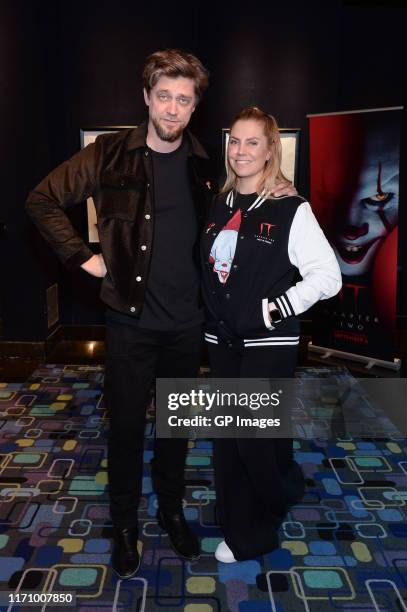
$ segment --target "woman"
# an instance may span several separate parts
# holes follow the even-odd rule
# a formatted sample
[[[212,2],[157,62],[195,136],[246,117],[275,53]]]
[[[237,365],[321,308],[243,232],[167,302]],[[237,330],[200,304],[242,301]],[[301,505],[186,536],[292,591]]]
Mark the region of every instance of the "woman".
[[[341,287],[341,274],[334,254],[315,218],[308,202],[298,196],[273,197],[273,192],[286,180],[281,171],[281,144],[276,120],[254,106],[240,111],[232,123],[227,153],[227,176],[224,186],[214,202],[202,240],[203,274],[203,292],[207,316],[206,335],[212,376],[222,378],[244,377],[293,378],[297,360],[300,327],[297,316],[318,301],[335,295]],[[302,496],[303,479],[301,471],[292,458],[292,439],[214,439],[214,461],[218,516],[225,538],[218,546],[215,555],[218,560],[225,562],[248,559],[269,552],[278,546],[277,530],[294,496]],[[293,479],[297,481],[297,493],[290,496],[287,485],[293,485]],[[299,271],[303,279],[294,283]]]

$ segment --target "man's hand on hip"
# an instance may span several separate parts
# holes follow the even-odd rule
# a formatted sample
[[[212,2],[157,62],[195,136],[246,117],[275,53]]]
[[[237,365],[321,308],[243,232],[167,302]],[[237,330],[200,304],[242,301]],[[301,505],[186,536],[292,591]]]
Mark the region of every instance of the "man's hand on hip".
[[[107,271],[104,260],[102,254],[93,255],[93,256],[82,265],[80,267],[93,276],[97,277],[102,278],[106,275]]]

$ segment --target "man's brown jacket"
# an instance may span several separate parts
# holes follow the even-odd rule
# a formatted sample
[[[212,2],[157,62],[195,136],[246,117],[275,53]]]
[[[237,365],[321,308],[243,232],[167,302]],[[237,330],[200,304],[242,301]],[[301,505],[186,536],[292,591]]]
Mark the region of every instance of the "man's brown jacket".
[[[30,193],[25,207],[41,233],[53,248],[63,263],[72,268],[80,266],[94,254],[73,227],[65,212],[67,207],[83,202],[89,197],[93,198],[97,215],[97,226],[101,249],[107,270],[101,289],[101,299],[112,308],[130,315],[138,316],[142,308],[153,246],[154,224],[153,179],[152,161],[146,142],[147,125],[143,123],[140,127],[101,135],[95,141],[56,168]],[[187,131],[190,147],[188,170],[193,198],[197,211],[198,219],[202,222],[213,194],[212,165],[206,152],[194,136]]]

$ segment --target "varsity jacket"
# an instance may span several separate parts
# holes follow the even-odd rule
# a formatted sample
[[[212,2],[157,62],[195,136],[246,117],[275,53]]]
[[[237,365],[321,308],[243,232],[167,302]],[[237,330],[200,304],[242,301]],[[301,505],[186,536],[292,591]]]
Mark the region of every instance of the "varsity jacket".
[[[138,128],[100,135],[96,140],[52,171],[29,195],[26,205],[27,212],[63,263],[70,268],[77,268],[93,256],[93,252],[73,227],[65,212],[68,207],[83,202],[92,195],[96,207],[100,245],[107,271],[101,286],[101,299],[112,308],[133,317],[139,316],[142,310],[149,273],[154,234],[155,212],[154,208],[153,167],[149,150],[146,143],[147,123],[143,123]],[[197,139],[187,129],[186,133],[189,143],[188,172],[193,199],[199,223],[203,225],[213,193],[214,175],[211,160]],[[199,264],[199,240],[193,254]]]
[[[202,238],[201,247],[201,257],[203,270],[202,291],[207,317],[205,338],[207,342],[216,344],[224,342],[231,346],[253,347],[258,346],[288,346],[298,344],[300,327],[297,316],[321,299],[327,299],[335,295],[341,287],[341,272],[334,253],[318,223],[308,202],[299,196],[288,196],[266,199],[260,196],[245,210],[238,209],[234,191],[218,196],[214,199]],[[272,302],[280,311],[283,320],[277,323],[270,323],[269,306]],[[298,273],[303,279],[297,281]]]

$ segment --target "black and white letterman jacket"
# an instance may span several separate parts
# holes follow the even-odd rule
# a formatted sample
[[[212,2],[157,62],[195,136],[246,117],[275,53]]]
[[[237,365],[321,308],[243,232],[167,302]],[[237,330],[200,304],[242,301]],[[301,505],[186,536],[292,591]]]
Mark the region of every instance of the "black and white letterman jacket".
[[[203,270],[202,293],[207,317],[205,340],[210,343],[224,342],[230,346],[248,347],[265,346],[288,346],[299,344],[300,323],[297,316],[308,309],[320,299],[327,299],[335,295],[341,288],[341,272],[334,253],[315,217],[309,203],[299,196],[285,196],[278,198],[253,197],[248,207],[248,197],[230,192],[219,195],[214,199],[203,234],[201,245],[201,257]],[[278,307],[283,319],[277,323],[270,323],[269,306],[272,302]],[[294,282],[299,273],[303,279],[298,282]]]

